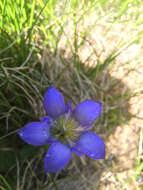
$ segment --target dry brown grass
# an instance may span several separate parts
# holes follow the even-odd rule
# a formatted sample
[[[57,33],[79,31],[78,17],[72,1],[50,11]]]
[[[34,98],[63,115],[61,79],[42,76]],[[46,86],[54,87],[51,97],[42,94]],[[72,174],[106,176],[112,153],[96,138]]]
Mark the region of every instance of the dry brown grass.
[[[67,23],[64,27],[64,31],[58,44],[56,57],[46,47],[42,55],[38,54],[38,58],[30,69],[31,75],[35,81],[28,80],[28,92],[22,89],[23,94],[29,96],[26,99],[31,107],[31,111],[26,114],[33,112],[34,117],[30,119],[38,118],[43,115],[42,100],[41,90],[48,88],[50,82],[56,87],[62,91],[67,100],[70,100],[74,106],[84,99],[94,99],[103,103],[103,107],[101,117],[96,121],[94,131],[104,139],[106,146],[106,160],[79,159],[75,155],[68,166],[68,168],[55,176],[56,181],[60,189],[65,190],[73,189],[78,190],[130,190],[139,190],[139,186],[134,176],[136,165],[136,160],[139,155],[138,151],[139,145],[140,132],[143,124],[143,109],[143,94],[142,96],[143,69],[142,40],[135,40],[139,31],[142,29],[142,26],[136,26],[136,20],[127,16],[122,17],[113,22],[116,13],[106,15],[103,11],[100,17],[92,10],[83,16],[83,19],[78,23],[75,32],[72,20],[69,16]],[[50,190],[55,189],[47,176],[43,175],[43,170],[39,171],[44,155],[44,149],[41,148],[41,152],[30,161],[26,161],[21,164],[17,162],[17,190],[30,190],[34,187],[41,190]],[[91,68],[95,68],[99,63],[103,63],[111,55],[119,55],[113,59],[111,63],[107,65],[98,73],[98,78],[94,78],[87,77],[86,72]],[[74,41],[76,36],[77,44],[79,44],[83,41],[83,45],[79,45],[76,55],[73,56],[74,48]],[[79,60],[79,67],[85,66],[85,72],[74,67],[74,59]],[[21,177],[19,173],[23,165],[27,165],[24,169],[24,175]],[[24,81],[19,81],[19,77],[17,82],[20,89],[24,86]],[[11,80],[20,72],[15,70],[13,74],[9,75]],[[34,73],[38,66],[42,70],[38,73]],[[42,41],[39,42],[41,51],[43,47]],[[79,16],[82,14],[79,9]],[[55,29],[55,38],[57,32]],[[40,75],[42,72],[42,78]],[[33,96],[31,97],[31,91]]]
[[[118,103],[124,105],[121,110],[127,114],[137,115],[131,118],[122,125],[118,125],[114,128],[105,124],[100,135],[105,139],[107,151],[107,159],[105,163],[99,164],[101,162],[95,161],[81,162],[83,168],[82,175],[76,163],[75,165],[77,175],[79,170],[78,180],[67,182],[63,189],[68,189],[70,184],[74,189],[84,189],[115,190],[132,190],[139,189],[139,187],[133,176],[136,165],[136,160],[138,156],[139,138],[139,133],[143,124],[143,120],[138,118],[143,118],[143,98],[142,92],[143,72],[142,61],[143,57],[142,52],[143,51],[142,42],[137,42],[131,43],[141,28],[134,28],[135,20],[131,20],[126,22],[122,22],[127,18],[123,18],[118,22],[114,23],[110,22],[110,15],[97,21],[98,16],[93,12],[92,12],[84,18],[77,28],[77,37],[80,43],[81,34],[85,41],[84,45],[78,50],[78,54],[80,61],[90,67],[96,67],[98,59],[102,62],[111,54],[116,51],[120,53],[108,69],[104,71],[104,77],[101,77],[102,84],[100,83],[103,89],[107,89],[117,78],[120,82],[120,85],[118,85],[106,96],[115,96],[115,94],[121,96],[120,102],[115,102],[114,106],[118,106]],[[65,33],[61,39],[59,45],[59,47],[64,55],[66,60],[70,60],[71,54],[70,48],[68,49],[66,45],[67,41],[66,33],[71,44],[73,44],[73,23],[71,21],[65,28]],[[96,21],[95,25],[88,34],[82,35],[81,30],[84,23],[85,31],[89,30],[90,28]],[[130,90],[133,96],[127,100],[125,95],[128,91]],[[108,107],[109,105],[105,103],[104,112]],[[108,132],[107,127],[111,128],[111,133]],[[86,89],[85,84],[81,83],[82,87]],[[68,83],[64,86],[72,85]],[[90,90],[88,90],[88,94],[90,94]],[[69,82],[69,75],[67,79]],[[84,99],[86,96],[84,93]],[[113,109],[110,106],[109,109]]]

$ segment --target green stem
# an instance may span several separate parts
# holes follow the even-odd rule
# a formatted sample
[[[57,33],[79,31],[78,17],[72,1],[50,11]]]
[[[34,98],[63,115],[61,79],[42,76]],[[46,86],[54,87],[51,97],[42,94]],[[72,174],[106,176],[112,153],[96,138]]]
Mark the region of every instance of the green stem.
[[[53,184],[56,190],[59,190],[58,185],[57,186],[55,179],[54,181],[54,176],[53,175],[49,173],[49,177]]]

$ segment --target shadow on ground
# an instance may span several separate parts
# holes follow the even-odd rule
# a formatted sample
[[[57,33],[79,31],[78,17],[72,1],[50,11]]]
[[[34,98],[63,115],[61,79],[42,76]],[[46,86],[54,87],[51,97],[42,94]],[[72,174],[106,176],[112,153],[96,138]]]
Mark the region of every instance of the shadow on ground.
[[[107,145],[106,150],[106,160],[93,160],[88,158],[82,159],[73,155],[73,158],[67,168],[58,174],[54,176],[58,184],[60,189],[64,190],[73,189],[83,190],[99,188],[102,184],[103,174],[106,171],[116,170],[114,172],[128,168],[122,168],[121,164],[119,164],[120,158],[120,154],[112,154],[112,145],[109,141],[109,138],[116,133],[115,132],[118,126],[124,126],[131,118],[129,101],[131,96],[131,90],[120,80],[111,76],[108,70],[108,67],[101,63],[100,65],[93,68],[86,66],[80,60],[78,56],[74,55],[74,57],[68,58],[63,56],[63,51],[59,49],[56,55],[54,55],[47,50],[45,50],[41,59],[37,60],[37,68],[40,70],[38,74],[34,68],[29,68],[26,72],[32,71],[34,74],[30,76],[32,80],[35,80],[37,87],[43,94],[49,86],[51,84],[63,92],[66,101],[70,100],[74,106],[86,99],[93,99],[102,103],[103,107],[101,116],[95,121],[95,126],[92,130],[102,137]],[[7,157],[7,162],[6,166],[2,168],[2,173],[8,180],[10,184],[16,183],[17,178],[18,178],[21,190],[26,189],[26,190],[39,189],[39,190],[54,189],[49,181],[49,177],[43,173],[43,168],[44,148],[34,148],[20,141],[18,135],[14,134],[3,139],[1,148],[6,150],[1,158],[5,164],[4,158]],[[30,89],[24,85],[23,81],[18,80],[17,83],[24,86],[25,90],[31,95],[34,102],[26,102],[26,98],[24,101],[24,108],[22,104],[17,104],[15,100],[15,92],[9,90],[4,92],[5,96],[9,98],[9,93],[14,96],[11,100],[11,104],[15,107],[19,106],[22,109],[29,109],[27,114],[22,112],[21,116],[23,119],[22,123],[27,123],[28,121],[39,120],[39,119],[43,113],[42,99],[37,100],[40,95],[33,94],[36,88]],[[18,176],[13,176],[14,173],[19,171],[20,167],[19,179]],[[9,118],[15,117],[15,113],[11,112]],[[14,124],[10,118],[8,126],[14,125]],[[28,114],[32,114],[34,115],[27,120]],[[26,71],[18,73],[19,77]],[[15,152],[14,157],[9,155],[13,152]],[[114,142],[114,148],[119,148]],[[11,147],[7,151],[5,147]],[[3,125],[4,127],[4,117],[2,120]],[[15,75],[11,75],[12,78]],[[15,90],[19,90],[17,87]],[[9,146],[11,142],[12,146]],[[110,181],[106,182],[110,184]],[[39,79],[41,79],[40,84]],[[130,144],[128,146],[130,149]]]
[[[93,99],[102,102],[103,107],[101,117],[95,122],[95,126],[92,130],[102,137],[104,140],[106,145],[106,160],[93,160],[89,158],[84,159],[74,156],[74,157],[69,165],[69,169],[65,169],[58,177],[59,183],[59,188],[67,190],[71,188],[84,190],[91,189],[100,189],[103,183],[103,176],[104,172],[109,172],[113,171],[114,173],[119,172],[126,170],[130,168],[134,158],[135,158],[135,154],[130,158],[129,151],[133,152],[132,148],[136,149],[136,147],[129,143],[133,143],[135,142],[130,142],[119,147],[119,143],[121,139],[117,139],[118,142],[114,142],[110,139],[115,133],[119,126],[123,128],[126,127],[125,124],[128,123],[132,116],[130,112],[130,105],[129,101],[131,97],[131,92],[127,85],[119,79],[112,77],[108,70],[108,67],[103,67],[103,64],[100,65],[93,68],[87,66],[81,62],[78,56],[74,55],[74,57],[68,58],[64,58],[62,51],[58,53],[56,60],[54,56],[46,50],[43,56],[44,67],[44,71],[53,85],[62,91],[67,101],[70,99],[74,106],[85,99]],[[121,157],[128,160],[122,166],[122,161]],[[116,154],[112,153],[112,149],[116,149]],[[110,183],[113,182],[107,179],[105,183]],[[127,130],[125,135],[128,135],[128,128]],[[66,64],[63,64],[60,65],[61,61]],[[125,130],[121,129],[119,133]],[[120,138],[120,134],[118,137]]]

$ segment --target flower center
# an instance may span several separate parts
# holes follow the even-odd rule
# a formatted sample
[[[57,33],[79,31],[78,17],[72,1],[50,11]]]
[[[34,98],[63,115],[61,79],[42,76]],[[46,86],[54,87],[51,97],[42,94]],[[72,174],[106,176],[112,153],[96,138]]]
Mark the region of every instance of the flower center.
[[[72,146],[75,141],[76,141],[80,134],[83,130],[83,128],[73,119],[69,113],[66,114],[61,116],[57,119],[55,121],[54,120],[52,125],[51,127],[51,131],[50,131],[52,136],[61,142],[65,143],[71,146]]]

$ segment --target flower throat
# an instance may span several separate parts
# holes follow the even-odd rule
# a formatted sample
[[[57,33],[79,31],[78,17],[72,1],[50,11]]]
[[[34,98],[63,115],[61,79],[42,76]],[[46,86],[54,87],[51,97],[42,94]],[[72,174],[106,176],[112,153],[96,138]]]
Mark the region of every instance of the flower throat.
[[[68,113],[66,114],[61,116],[54,121],[52,123],[52,127],[51,125],[50,131],[52,136],[56,137],[56,140],[58,140],[71,146],[72,146],[72,144],[76,141],[80,134],[83,130],[83,126],[82,128],[71,116],[72,115]]]

